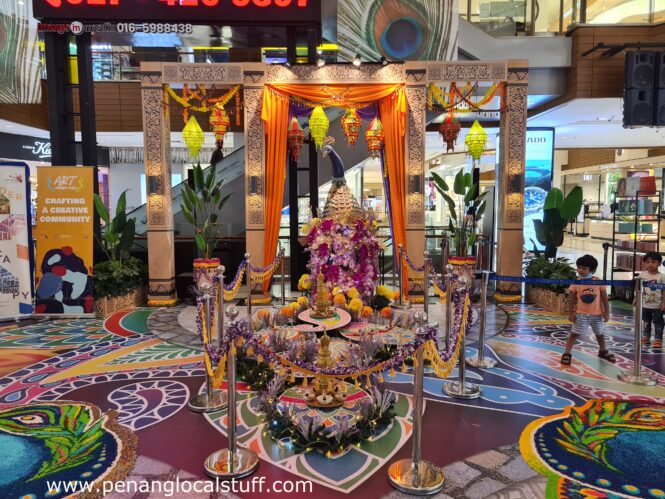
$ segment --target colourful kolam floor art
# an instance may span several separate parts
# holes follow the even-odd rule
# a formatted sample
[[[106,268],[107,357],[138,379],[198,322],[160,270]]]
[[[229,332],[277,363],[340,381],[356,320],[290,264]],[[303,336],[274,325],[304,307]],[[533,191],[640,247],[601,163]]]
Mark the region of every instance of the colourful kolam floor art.
[[[186,401],[204,388],[201,350],[180,345],[149,332],[147,321],[156,311],[143,309],[121,312],[103,320],[55,320],[0,332],[0,443],[0,455],[10,446],[2,414],[26,406],[52,412],[62,403],[81,405],[97,420],[101,418],[126,429],[126,439],[136,436],[136,467],[128,472],[130,477],[155,476],[164,481],[170,477],[204,478],[203,461],[211,452],[226,446],[226,410],[204,416],[189,412]],[[499,361],[495,369],[483,371],[467,368],[468,379],[482,385],[483,397],[470,402],[451,399],[441,391],[444,381],[428,375],[425,381],[426,396],[423,435],[423,457],[447,468],[448,478],[444,492],[452,497],[500,497],[504,488],[512,498],[522,479],[534,479],[527,472],[512,470],[519,457],[513,447],[528,424],[543,417],[560,418],[568,406],[584,407],[588,399],[612,399],[651,404],[665,404],[665,352],[653,348],[644,350],[644,366],[658,376],[659,386],[650,388],[628,386],[616,380],[616,373],[633,367],[632,319],[623,307],[615,307],[608,328],[609,344],[619,361],[614,365],[599,359],[593,335],[586,335],[574,350],[572,366],[561,366],[559,360],[570,324],[563,318],[529,305],[514,305],[504,308],[510,321],[503,331],[489,330],[486,355]],[[392,461],[410,456],[413,413],[411,372],[385,379],[399,395],[394,426],[375,439],[331,458],[315,453],[296,454],[266,437],[257,408],[257,394],[241,389],[239,414],[239,442],[256,450],[262,459],[256,475],[265,476],[268,484],[275,480],[311,480],[316,498],[343,497],[357,493],[367,497],[397,496],[387,481],[387,467]],[[32,494],[30,488],[15,488],[48,459],[37,432],[20,436],[25,445],[43,447],[31,460],[16,462],[10,476],[0,472],[0,497],[8,497],[3,490]],[[106,424],[106,457],[111,456],[112,444],[125,446],[122,435]],[[470,470],[478,453],[489,458],[488,473]],[[477,354],[477,332],[471,333],[466,350],[467,357]],[[501,472],[490,463],[507,448]],[[506,314],[498,310],[487,322],[494,325]],[[265,491],[261,494],[239,494],[243,497],[278,497]],[[187,497],[210,497],[206,494]]]

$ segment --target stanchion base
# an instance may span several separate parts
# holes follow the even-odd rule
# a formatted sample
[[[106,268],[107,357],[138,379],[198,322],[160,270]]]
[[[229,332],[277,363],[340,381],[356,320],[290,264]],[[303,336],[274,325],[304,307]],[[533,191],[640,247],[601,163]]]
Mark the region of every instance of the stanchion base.
[[[637,376],[634,373],[626,371],[617,375],[618,379],[623,382],[636,385],[647,386],[654,386],[658,384],[656,378],[646,374],[642,374]]]
[[[218,411],[227,407],[228,404],[226,392],[218,390],[213,390],[213,400],[209,401],[206,392],[193,396],[188,402],[188,407],[192,412],[206,413]]]
[[[443,386],[443,392],[454,398],[467,399],[472,399],[479,398],[482,392],[480,386],[465,381],[463,388],[459,381],[448,381]]]
[[[410,301],[405,301],[400,305],[399,303],[395,303],[391,305],[391,308],[396,309],[411,309],[412,307],[412,305]]]
[[[485,358],[481,360],[477,357],[473,357],[466,360],[467,364],[473,367],[481,369],[491,369],[497,365],[497,361],[493,359],[489,358]]]
[[[442,470],[431,463],[426,461],[420,461],[418,468],[418,478],[414,484],[413,461],[410,459],[403,459],[390,464],[388,471],[388,479],[391,485],[398,490],[407,494],[422,495],[429,495],[437,493],[442,490],[444,482],[444,476]]]
[[[208,456],[204,464],[205,472],[209,477],[214,478],[226,479],[241,478],[247,476],[255,471],[259,464],[259,457],[255,452],[244,448],[237,448],[235,455],[233,471],[229,469],[229,449],[224,449],[216,451]]]

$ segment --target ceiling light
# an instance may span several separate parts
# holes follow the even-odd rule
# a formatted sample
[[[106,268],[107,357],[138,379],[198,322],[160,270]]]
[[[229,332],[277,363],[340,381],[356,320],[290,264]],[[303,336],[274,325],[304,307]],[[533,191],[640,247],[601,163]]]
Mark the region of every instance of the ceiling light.
[[[326,61],[321,57],[319,57],[317,61],[317,66],[319,67],[323,67],[326,63]]]
[[[361,64],[361,59],[360,54],[356,54],[353,60],[353,65],[357,67],[359,67]]]
[[[381,66],[385,66],[388,65],[389,62],[383,55],[380,60]]]

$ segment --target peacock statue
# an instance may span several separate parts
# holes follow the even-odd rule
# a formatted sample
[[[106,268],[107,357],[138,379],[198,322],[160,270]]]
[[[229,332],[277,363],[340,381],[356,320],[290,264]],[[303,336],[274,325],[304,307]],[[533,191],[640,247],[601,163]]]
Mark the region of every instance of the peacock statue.
[[[340,157],[333,147],[334,141],[333,137],[326,137],[322,152],[324,157],[328,156],[332,164],[332,185],[327,198],[322,214],[322,218],[329,218],[350,225],[355,221],[363,218],[363,211],[358,201],[349,188],[346,183],[344,172],[344,166]]]

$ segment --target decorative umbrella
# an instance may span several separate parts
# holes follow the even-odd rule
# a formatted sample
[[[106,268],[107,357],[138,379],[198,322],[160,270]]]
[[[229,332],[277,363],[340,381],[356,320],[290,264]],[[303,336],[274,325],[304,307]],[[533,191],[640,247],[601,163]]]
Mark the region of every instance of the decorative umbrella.
[[[223,140],[224,136],[226,133],[230,124],[230,119],[223,106],[220,102],[219,102],[214,105],[211,113],[209,117],[209,122],[215,134],[216,140]]]
[[[382,124],[378,117],[375,117],[366,133],[366,139],[371,157],[377,158],[384,145],[385,137]]]
[[[439,127],[439,131],[447,147],[445,152],[454,152],[454,146],[459,135],[461,128],[459,121],[451,110],[446,115],[443,121]]]
[[[487,138],[487,133],[477,120],[475,120],[465,139],[465,143],[467,147],[469,155],[476,161],[478,161],[485,149]]]
[[[319,149],[323,146],[323,142],[327,134],[329,127],[329,121],[322,107],[317,105],[313,110],[309,120],[309,126],[311,135],[314,140],[316,145]]]
[[[342,120],[342,126],[348,142],[349,146],[354,146],[356,142],[359,135],[359,130],[361,126],[361,122],[355,109],[350,109],[347,110],[345,115]]]
[[[289,147],[290,152],[294,160],[297,162],[299,158],[300,151],[303,146],[305,138],[305,133],[302,127],[301,127],[297,118],[293,117],[288,127],[287,135],[287,139]]]
[[[195,117],[192,114],[182,131],[183,140],[193,158],[197,156],[204,142],[204,133]]]

